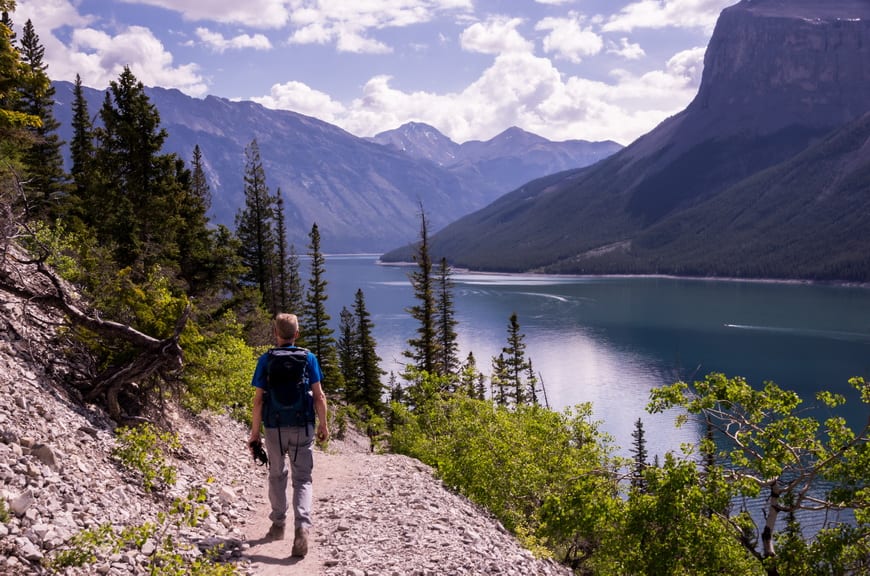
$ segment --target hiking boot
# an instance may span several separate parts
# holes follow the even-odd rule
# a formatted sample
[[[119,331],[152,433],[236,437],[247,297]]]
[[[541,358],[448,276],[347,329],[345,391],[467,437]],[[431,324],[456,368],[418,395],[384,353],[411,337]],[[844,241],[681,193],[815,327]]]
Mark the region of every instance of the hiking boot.
[[[272,540],[283,540],[285,528],[283,524],[275,524],[273,523],[270,528],[266,536],[267,539]]]
[[[294,541],[291,554],[294,557],[303,557],[307,554],[308,548],[308,528],[295,528]]]

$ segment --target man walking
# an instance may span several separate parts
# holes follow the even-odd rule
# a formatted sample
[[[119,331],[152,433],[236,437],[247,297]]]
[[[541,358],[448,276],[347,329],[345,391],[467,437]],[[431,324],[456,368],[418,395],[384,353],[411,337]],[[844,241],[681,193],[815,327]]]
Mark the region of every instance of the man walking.
[[[252,381],[255,391],[249,445],[252,449],[260,443],[261,424],[265,427],[265,444],[269,463],[268,494],[271,507],[270,519],[272,523],[268,536],[273,539],[283,539],[288,506],[287,500],[288,456],[292,478],[294,521],[295,529],[292,556],[303,557],[307,554],[309,530],[311,526],[313,448],[314,438],[322,442],[329,438],[327,418],[327,401],[321,385],[322,375],[317,357],[311,351],[294,346],[299,334],[298,317],[293,314],[278,314],[274,320],[274,336],[277,346],[259,357]]]

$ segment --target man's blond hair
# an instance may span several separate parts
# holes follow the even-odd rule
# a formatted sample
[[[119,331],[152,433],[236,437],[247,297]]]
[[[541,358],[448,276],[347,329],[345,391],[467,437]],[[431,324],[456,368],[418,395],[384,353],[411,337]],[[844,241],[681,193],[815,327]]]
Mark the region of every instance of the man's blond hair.
[[[295,314],[285,313],[281,313],[276,315],[274,322],[277,335],[280,339],[290,341],[295,340],[299,329],[298,318]]]

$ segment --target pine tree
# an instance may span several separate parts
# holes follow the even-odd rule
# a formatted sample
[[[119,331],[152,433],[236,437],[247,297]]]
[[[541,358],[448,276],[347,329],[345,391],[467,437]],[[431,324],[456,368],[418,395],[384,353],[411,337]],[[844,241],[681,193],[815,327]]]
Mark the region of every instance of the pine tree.
[[[280,188],[276,191],[275,200],[275,226],[277,247],[275,271],[274,275],[276,306],[278,310],[289,311],[298,310],[297,315],[302,319],[303,292],[299,258],[294,245],[288,245],[287,239],[286,220],[283,197]]]
[[[286,267],[288,272],[287,291],[288,305],[290,309],[300,309],[300,316],[304,317],[302,310],[304,298],[303,284],[303,280],[300,274],[300,260],[294,244],[290,244]]]
[[[264,308],[274,315],[278,312],[273,292],[274,283],[273,278],[277,241],[274,229],[274,198],[270,195],[257,141],[255,138],[245,150],[245,206],[237,214],[235,219],[236,233],[241,243],[240,258],[249,271],[243,275],[243,281],[254,286],[259,290]]]
[[[508,406],[510,402],[509,393],[508,391],[510,376],[507,363],[503,352],[492,358],[492,373],[490,378],[491,390],[491,396],[495,403],[500,406]]]
[[[73,136],[70,143],[71,175],[73,182],[73,199],[69,209],[81,219],[85,218],[84,214],[95,209],[84,206],[88,201],[88,194],[92,184],[92,174],[94,159],[94,139],[93,126],[84,94],[80,76],[77,73],[74,86],[73,116],[72,121]]]
[[[364,406],[368,407],[373,415],[381,415],[384,410],[384,388],[381,378],[386,372],[380,368],[381,358],[377,355],[376,346],[376,341],[373,335],[374,328],[370,314],[367,310],[363,291],[359,288],[355,295],[354,311],[357,334],[357,345],[359,369],[359,387],[361,395],[359,401]]]
[[[11,27],[12,23],[7,13],[14,8],[14,2],[7,0],[0,0],[0,7],[6,15],[0,24],[0,161],[0,174],[6,173],[10,166],[14,166],[20,159],[21,150],[26,144],[27,128],[37,128],[40,124],[40,117],[20,112],[18,105],[19,90],[27,70],[14,46],[14,34]]]
[[[215,261],[216,248],[215,243],[216,237],[209,227],[208,211],[211,204],[211,192],[204,172],[201,148],[197,145],[193,149],[192,172],[183,168],[183,163],[178,159],[177,172],[177,179],[180,185],[178,192],[180,223],[178,233],[178,238],[180,273],[188,284],[190,294],[198,296],[214,288],[216,270],[221,269],[221,264]]]
[[[52,85],[46,72],[47,66],[43,60],[45,50],[40,41],[31,21],[28,19],[22,32],[20,54],[26,70],[19,89],[20,93],[17,104],[19,111],[40,118],[39,126],[30,129],[31,140],[23,152],[23,160],[26,168],[28,184],[38,215],[52,219],[58,215],[58,203],[66,188],[66,175],[64,171],[61,150],[62,143],[57,133],[60,123],[55,119],[53,110],[55,89]]]
[[[325,305],[328,298],[327,289],[327,281],[325,277],[325,258],[320,249],[320,235],[318,227],[314,222],[310,234],[309,254],[311,259],[311,267],[304,311],[305,318],[307,327],[303,334],[304,342],[317,356],[320,362],[325,382],[324,387],[327,391],[335,393],[343,393],[344,381],[339,367],[333,331],[328,325],[330,318]]]
[[[99,176],[92,184],[93,211],[87,214],[89,222],[98,232],[98,237],[103,243],[115,245],[115,260],[120,268],[131,267],[140,276],[154,264],[178,264],[178,232],[183,223],[178,210],[190,178],[176,154],[160,154],[168,133],[160,125],[159,113],[146,94],[143,84],[136,79],[129,67],[125,67],[118,80],[111,82],[100,112],[102,126],[95,129],[95,175]]]
[[[14,23],[11,17],[11,15],[7,8],[8,4],[7,2],[0,2],[0,4],[3,8],[2,14],[0,14],[0,24],[3,24],[9,31],[9,43],[14,46],[17,40],[17,36],[14,30]],[[12,5],[11,9],[14,9],[14,5]]]
[[[357,335],[356,320],[353,313],[344,306],[340,313],[339,336],[337,347],[340,369],[345,382],[344,393],[344,400],[347,405],[355,404],[362,395],[360,391],[359,378],[358,340]]]
[[[526,364],[526,370],[525,383],[530,404],[536,406],[540,405],[540,402],[538,394],[540,390],[538,387],[538,379],[535,373],[531,359],[529,359]]]
[[[436,371],[439,375],[456,377],[459,368],[458,347],[456,327],[458,322],[455,318],[454,304],[452,291],[453,286],[451,269],[447,262],[446,258],[441,258],[437,280],[437,296],[436,301],[438,332],[438,358],[436,366]]]
[[[438,351],[436,305],[431,257],[429,251],[429,244],[426,215],[421,206],[421,228],[420,239],[414,259],[417,265],[417,270],[411,273],[409,277],[417,303],[407,310],[418,323],[416,332],[417,336],[408,340],[410,350],[405,350],[404,355],[411,360],[415,369],[430,374],[435,374]]]
[[[509,390],[515,405],[520,406],[529,403],[528,390],[526,379],[530,366],[525,356],[524,336],[520,330],[520,326],[515,312],[510,317],[508,329],[507,346],[502,349],[505,365],[505,385]]]
[[[645,494],[647,487],[643,475],[644,471],[648,466],[648,455],[646,445],[645,433],[642,420],[639,417],[635,423],[635,427],[632,436],[633,439],[631,452],[634,462],[632,470],[631,486]]]
[[[207,213],[211,208],[212,199],[211,192],[205,170],[203,159],[202,152],[198,144],[196,144],[193,151],[192,162],[192,192],[203,213]]]
[[[480,373],[477,367],[475,358],[473,352],[469,351],[465,362],[460,371],[459,386],[461,391],[466,394],[469,398],[478,398],[478,388]]]

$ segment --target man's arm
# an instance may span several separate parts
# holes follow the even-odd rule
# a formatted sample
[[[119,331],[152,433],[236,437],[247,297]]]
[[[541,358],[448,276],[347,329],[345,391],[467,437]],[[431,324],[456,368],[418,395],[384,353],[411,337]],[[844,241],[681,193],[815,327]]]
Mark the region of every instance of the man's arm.
[[[253,404],[251,429],[249,438],[249,442],[257,442],[260,438],[260,430],[262,422],[263,392],[263,388],[256,388]]]
[[[317,429],[316,436],[319,441],[323,442],[329,439],[327,400],[319,381],[312,384],[311,388],[313,396],[315,412],[317,417]]]

